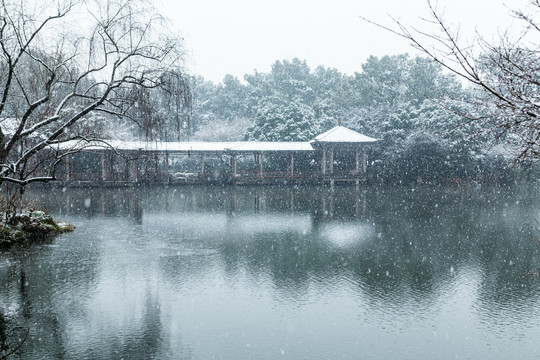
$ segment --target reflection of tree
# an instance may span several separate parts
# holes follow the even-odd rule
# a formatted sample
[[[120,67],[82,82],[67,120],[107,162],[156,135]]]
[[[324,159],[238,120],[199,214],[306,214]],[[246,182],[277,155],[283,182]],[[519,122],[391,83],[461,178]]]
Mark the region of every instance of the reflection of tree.
[[[220,248],[223,262],[230,269],[248,265],[253,273],[260,271],[271,274],[276,281],[292,282],[297,286],[305,286],[313,276],[328,276],[339,273],[344,269],[353,273],[358,284],[371,289],[370,293],[384,296],[386,291],[419,294],[434,293],[448,281],[452,281],[451,267],[457,271],[465,266],[479,267],[484,278],[494,282],[493,291],[516,283],[516,275],[525,268],[535,268],[534,259],[537,250],[524,241],[523,230],[515,229],[516,223],[500,222],[503,209],[523,211],[521,206],[507,207],[508,203],[534,198],[534,194],[506,189],[485,190],[441,188],[371,188],[359,191],[352,187],[321,188],[303,187],[298,188],[284,187],[261,188],[182,187],[161,192],[160,188],[124,189],[75,190],[70,188],[73,209],[80,209],[91,216],[103,208],[107,209],[105,215],[135,214],[162,211],[163,204],[167,204],[168,213],[219,212],[228,213],[233,209],[237,217],[247,214],[288,214],[292,213],[312,213],[314,233],[305,235],[295,233],[261,234],[248,241],[233,239],[225,233]],[[320,225],[334,221],[357,221],[364,218],[375,225],[377,236],[355,248],[337,249],[320,238]],[[92,197],[91,207],[86,208],[83,201]],[[513,265],[504,264],[504,259],[516,259]],[[105,193],[97,202],[95,194]],[[204,228],[199,234],[204,239]],[[106,201],[105,207],[98,201]]]
[[[4,285],[0,291],[0,302],[22,315],[13,318],[20,328],[29,332],[29,339],[25,341],[20,350],[21,358],[43,358],[47,357],[62,358],[66,353],[66,331],[69,319],[83,312],[82,304],[95,285],[96,270],[98,266],[96,262],[97,258],[92,252],[96,247],[82,241],[77,247],[68,247],[54,251],[48,247],[34,247],[15,249],[8,255],[9,263],[7,271],[0,273],[0,280]],[[22,331],[17,329],[16,339],[22,339]],[[82,254],[86,255],[81,262]]]
[[[12,355],[16,354],[20,349],[28,338],[29,330],[20,323],[17,319],[7,316],[2,312],[0,312],[0,359],[6,359]]]
[[[533,260],[532,254],[538,254],[538,250],[526,238],[522,227],[531,213],[528,207],[508,205],[529,198],[530,194],[504,189],[478,191],[470,190],[455,191],[447,189],[419,189],[398,195],[395,190],[377,194],[379,206],[370,208],[381,238],[370,244],[366,251],[372,251],[367,258],[371,260],[371,278],[375,272],[384,274],[388,271],[396,287],[414,284],[415,290],[423,287],[423,296],[435,293],[463,269],[473,269],[482,279],[480,293],[490,294],[492,298],[482,297],[488,309],[494,301],[501,301],[499,294],[511,289],[511,296],[527,301],[527,297],[531,298],[530,290],[539,291],[523,285],[520,276],[524,263]],[[367,281],[372,281],[375,289],[384,289],[379,280],[365,277]],[[513,218],[504,220],[513,213]],[[359,269],[361,274],[366,269]]]
[[[277,289],[306,296],[311,284],[318,279],[334,279],[338,281],[347,276],[377,302],[390,300],[401,306],[414,306],[417,302],[436,297],[464,271],[471,271],[482,279],[481,299],[486,301],[486,309],[501,302],[509,306],[512,299],[534,299],[531,293],[540,291],[535,285],[522,286],[521,271],[533,262],[539,251],[527,240],[526,227],[520,227],[530,214],[529,207],[508,206],[531,196],[525,192],[520,193],[509,190],[482,191],[424,188],[414,190],[398,189],[376,189],[366,194],[366,217],[375,224],[376,232],[371,238],[346,248],[336,247],[321,237],[321,225],[345,219],[354,219],[354,206],[350,190],[337,189],[334,193],[328,192],[314,193],[310,200],[302,200],[303,196],[296,196],[295,211],[311,211],[314,220],[313,232],[308,234],[290,233],[258,233],[247,239],[228,238],[220,247],[221,260],[229,268],[246,267],[253,276],[269,275]],[[265,192],[265,211],[291,211],[286,199]],[[513,218],[504,223],[505,211],[517,212]],[[237,203],[242,205],[244,194],[238,193]],[[242,206],[238,205],[237,219],[242,216]]]
[[[7,343],[6,325],[6,321],[3,313],[0,313],[0,353],[4,354],[6,352],[9,350],[9,346]]]
[[[540,293],[540,286],[535,279],[521,277],[523,269],[537,269],[539,249],[529,238],[526,225],[534,215],[528,199],[538,199],[537,192],[524,188],[517,190],[506,189],[396,188],[369,188],[364,192],[349,187],[323,188],[216,188],[180,187],[163,191],[159,187],[130,190],[68,190],[73,208],[78,208],[91,226],[103,225],[105,220],[123,227],[132,224],[115,218],[128,218],[133,211],[131,196],[137,199],[137,206],[145,215],[140,238],[126,246],[155,250],[153,242],[145,236],[160,234],[159,243],[168,253],[158,259],[159,276],[169,291],[178,293],[186,289],[192,289],[224,272],[226,281],[247,274],[255,286],[268,282],[281,298],[295,301],[313,297],[313,290],[329,291],[342,286],[365,299],[374,310],[387,307],[415,313],[420,306],[430,307],[466,276],[473,277],[477,299],[476,309],[484,316],[497,312],[522,318]],[[93,258],[90,262],[81,262],[81,253],[69,249],[37,252],[24,260],[25,279],[31,286],[17,285],[22,276],[19,269],[10,281],[28,300],[17,299],[21,304],[27,301],[32,323],[50,325],[59,335],[54,341],[38,331],[51,345],[64,351],[62,341],[71,319],[62,310],[67,304],[85,319],[93,318],[73,297],[85,297],[95,285],[100,258],[93,248],[86,249],[83,256]],[[140,321],[127,331],[117,335],[115,326],[106,322],[100,335],[108,338],[106,347],[91,354],[96,359],[118,356],[130,357],[161,357],[166,350],[168,332],[163,322],[159,299],[148,289]],[[345,224],[372,229],[351,243],[337,244],[329,240],[324,231],[329,227],[343,230]],[[284,229],[284,224],[275,221],[288,218],[308,219],[305,233],[299,230],[300,224]],[[257,229],[238,230],[244,218]],[[24,354],[39,354],[33,344],[28,346]],[[59,193],[59,203],[65,207],[64,193]],[[90,207],[84,208],[85,198],[92,198]],[[103,213],[100,201],[105,202],[108,211]],[[344,236],[343,231],[337,231],[335,236]],[[56,264],[39,268],[38,264]],[[51,315],[42,315],[51,308]]]
[[[114,358],[125,359],[154,359],[161,358],[160,353],[167,353],[163,347],[167,345],[163,340],[160,305],[159,298],[155,298],[152,294],[152,290],[147,287],[143,312],[139,327],[125,328],[120,332],[101,334],[95,334],[101,339],[101,335],[107,335],[107,346],[97,349],[93,349],[92,359],[110,359]]]

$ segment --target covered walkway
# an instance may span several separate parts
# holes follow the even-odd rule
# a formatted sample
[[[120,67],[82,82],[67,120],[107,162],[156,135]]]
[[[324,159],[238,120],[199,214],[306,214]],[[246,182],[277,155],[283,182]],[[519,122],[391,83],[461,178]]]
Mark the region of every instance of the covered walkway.
[[[118,185],[140,183],[195,183],[224,182],[237,184],[289,182],[327,182],[331,184],[335,182],[353,182],[357,184],[366,179],[367,163],[365,145],[378,140],[341,126],[337,126],[307,142],[131,142],[115,140],[81,144],[67,143],[62,144],[62,150],[78,148],[77,152],[65,156],[65,172],[56,177],[60,180],[71,184],[90,185]]]

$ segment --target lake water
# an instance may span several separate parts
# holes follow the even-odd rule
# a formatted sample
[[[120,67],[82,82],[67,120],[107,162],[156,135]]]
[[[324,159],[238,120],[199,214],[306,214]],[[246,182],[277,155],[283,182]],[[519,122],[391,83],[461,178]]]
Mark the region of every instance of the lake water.
[[[53,189],[30,192],[43,195],[35,203],[60,219],[74,223],[77,231],[59,236],[50,243],[0,253],[0,312],[0,342],[15,346],[28,330],[28,336],[13,359],[536,359],[540,357],[540,276],[522,276],[528,271],[540,271],[540,231],[540,189],[529,186],[513,188],[457,188],[429,187],[363,188],[345,187],[327,188],[187,187],[120,189]]]

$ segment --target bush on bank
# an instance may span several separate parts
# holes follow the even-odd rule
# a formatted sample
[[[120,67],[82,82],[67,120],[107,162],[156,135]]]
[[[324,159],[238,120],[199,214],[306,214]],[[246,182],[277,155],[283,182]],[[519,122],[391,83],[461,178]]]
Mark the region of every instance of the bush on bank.
[[[67,223],[58,223],[49,215],[42,211],[27,209],[13,215],[7,219],[4,215],[0,221],[0,247],[8,247],[13,245],[22,243],[39,242],[49,239],[61,233],[73,231],[74,226]]]

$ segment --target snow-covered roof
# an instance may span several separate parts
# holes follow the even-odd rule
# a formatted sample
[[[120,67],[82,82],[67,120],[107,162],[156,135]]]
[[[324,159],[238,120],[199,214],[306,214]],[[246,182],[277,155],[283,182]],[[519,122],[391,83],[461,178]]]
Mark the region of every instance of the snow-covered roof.
[[[275,152],[286,151],[290,152],[299,151],[312,151],[314,150],[312,146],[309,142],[265,142],[252,141],[248,142],[240,142],[238,146],[228,149],[234,152]]]
[[[152,151],[164,151],[184,153],[190,152],[195,153],[228,152],[250,152],[311,151],[315,150],[309,142],[258,142],[254,141],[242,142],[147,142],[129,141],[108,140],[96,142],[86,143],[73,141],[60,144],[60,149],[79,148],[83,148],[87,150],[99,150],[110,147],[123,151],[135,151],[139,150]]]
[[[312,140],[316,143],[365,143],[378,141],[377,139],[364,135],[352,130],[345,127],[339,125],[329,130],[324,133],[319,135]]]
[[[76,141],[68,141],[57,146],[64,150],[80,148],[87,150],[99,150],[111,147],[121,151],[164,151],[180,153],[203,153],[244,152],[307,152],[315,150],[313,145],[317,143],[365,143],[377,141],[378,140],[361,134],[341,126],[338,126],[318,136],[313,140],[309,142],[271,142],[249,141],[223,142],[153,142],[110,140],[88,142]]]
[[[138,146],[143,145],[142,149],[151,150],[177,152],[198,152],[202,153],[215,152],[224,152],[241,144],[240,142],[147,142],[140,142]],[[128,146],[123,150],[133,150],[133,147]]]
[[[90,142],[76,141],[70,141],[59,144],[59,148],[63,149],[78,148],[82,148],[86,150],[99,150],[107,148],[112,148],[123,151],[135,151],[139,150],[150,151],[191,152],[202,152],[206,153],[211,152],[224,152],[231,148],[237,147],[241,142],[155,142],[133,141],[109,140],[104,140],[102,141],[94,141]]]

